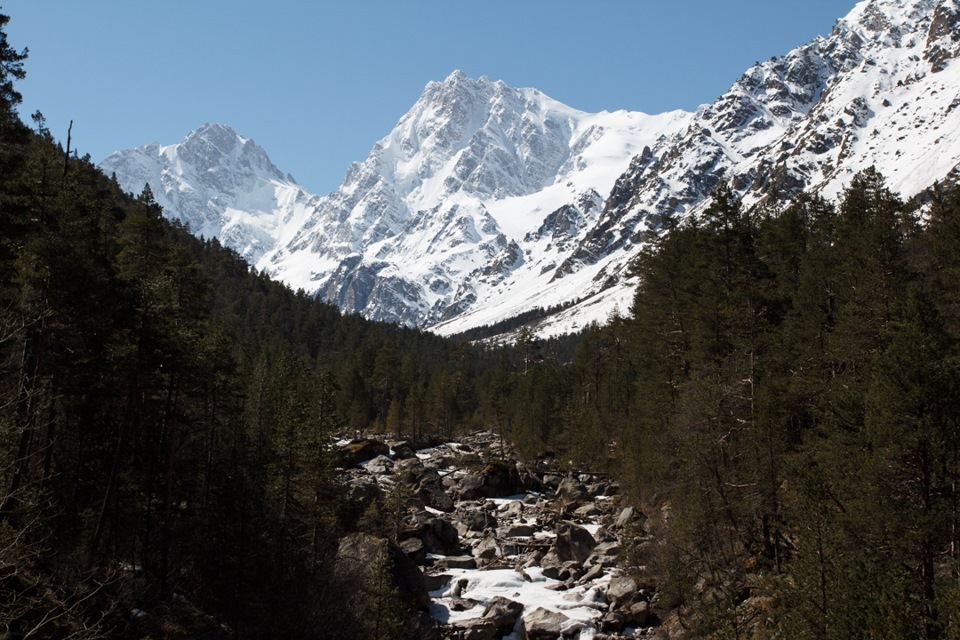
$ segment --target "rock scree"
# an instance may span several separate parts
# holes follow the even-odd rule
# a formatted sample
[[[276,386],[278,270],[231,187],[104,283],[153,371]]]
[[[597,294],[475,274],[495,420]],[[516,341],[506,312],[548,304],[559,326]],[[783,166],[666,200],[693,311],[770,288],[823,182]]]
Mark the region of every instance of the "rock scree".
[[[402,495],[392,535],[395,543],[356,533],[342,541],[340,571],[359,571],[350,560],[388,553],[393,560],[395,587],[410,606],[429,613],[433,626],[431,639],[526,640],[656,637],[657,620],[651,609],[657,598],[655,589],[644,587],[620,565],[621,536],[634,536],[645,519],[636,507],[620,504],[617,484],[605,476],[523,464],[503,448],[494,432],[480,432],[453,442],[421,443],[372,438],[340,442],[339,459],[360,513],[379,497],[384,505]]]

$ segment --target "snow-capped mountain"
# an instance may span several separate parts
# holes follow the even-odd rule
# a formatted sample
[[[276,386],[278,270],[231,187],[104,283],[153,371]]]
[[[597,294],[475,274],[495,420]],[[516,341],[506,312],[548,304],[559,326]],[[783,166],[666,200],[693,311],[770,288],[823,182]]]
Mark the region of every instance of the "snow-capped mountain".
[[[633,162],[629,171],[619,179],[601,219],[571,258],[581,263],[622,244],[623,230],[657,225],[663,217],[682,216],[696,206],[722,181],[731,184],[750,205],[769,198],[784,199],[802,190],[816,191],[832,198],[840,194],[856,172],[873,165],[887,177],[889,186],[903,197],[912,197],[938,180],[957,176],[960,159],[960,16],[958,0],[869,0],[858,4],[847,17],[837,22],[830,36],[797,48],[785,56],[754,65],[715,103],[699,109],[685,134],[663,144]]]
[[[804,188],[835,197],[858,170],[874,164],[904,198],[915,195],[938,180],[960,179],[960,0],[868,0],[861,2],[824,37],[751,68],[718,100],[692,114],[679,111],[655,116],[629,112],[589,114],[567,107],[532,89],[517,89],[483,78],[474,80],[459,72],[427,86],[419,100],[362,163],[352,164],[340,189],[324,197],[310,196],[272,166],[257,146],[219,125],[205,126],[174,147],[152,146],[113,155],[102,165],[133,192],[149,181],[171,216],[186,220],[197,233],[216,235],[280,279],[372,318],[423,326],[447,334],[490,323],[539,307],[566,307],[540,328],[544,334],[568,331],[628,308],[634,284],[627,276],[627,264],[667,220],[694,213],[720,181],[730,183],[749,204],[788,197]]]
[[[535,307],[557,305],[586,294],[589,282],[549,288],[553,272],[602,212],[606,195],[637,153],[685,129],[692,114],[680,111],[654,116],[625,111],[591,114],[572,109],[533,89],[517,89],[483,78],[473,80],[457,70],[442,82],[432,82],[391,133],[376,144],[365,161],[351,165],[340,189],[324,197],[310,196],[271,164],[259,147],[222,125],[206,125],[175,146],[152,145],[114,154],[100,164],[105,171],[115,173],[123,188],[138,192],[147,181],[170,216],[186,221],[196,233],[216,237],[283,281],[375,319],[429,327],[496,300],[498,319]]]
[[[223,124],[206,124],[188,135],[182,142],[167,147],[157,143],[114,153],[100,163],[100,168],[107,174],[114,173],[125,190],[139,193],[147,183],[168,217],[184,223],[198,236],[215,237],[253,263],[286,239],[285,231],[298,228],[319,199],[304,191],[291,176],[285,175],[272,164],[264,150],[251,140],[242,137]]]
[[[441,83],[432,83],[389,135],[377,143],[366,160],[351,167],[341,188],[324,199],[293,241],[267,257],[262,265],[297,287],[316,292],[344,308],[377,319],[430,327],[496,300],[519,300],[520,306],[502,311],[509,315],[537,303],[530,291],[546,288],[551,273],[601,213],[604,197],[637,152],[684,129],[690,116],[685,111],[655,116],[625,112],[590,114],[574,110],[532,89],[514,89],[482,77],[476,81],[457,71]],[[552,305],[561,302],[569,293],[544,300]]]

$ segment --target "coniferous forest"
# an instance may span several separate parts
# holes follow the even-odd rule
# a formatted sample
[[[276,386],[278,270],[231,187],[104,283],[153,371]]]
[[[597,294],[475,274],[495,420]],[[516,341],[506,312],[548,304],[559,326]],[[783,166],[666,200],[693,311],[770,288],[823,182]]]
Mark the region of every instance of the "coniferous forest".
[[[360,319],[256,273],[233,252],[165,220],[148,187],[134,196],[54,137],[40,112],[21,119],[17,83],[26,73],[27,55],[7,42],[7,17],[0,20],[0,638],[189,637],[418,638],[402,624],[372,630],[367,608],[343,606],[357,585],[338,581],[331,567],[340,539],[370,520],[347,500],[330,442],[371,431],[428,443],[481,429],[496,431],[529,461],[548,455],[572,468],[611,473],[622,484],[622,499],[645,510],[654,539],[624,540],[626,562],[657,586],[659,615],[676,615],[689,638],[960,638],[960,192],[934,188],[922,202],[902,203],[874,170],[856,175],[838,203],[803,193],[786,205],[746,210],[732,191],[721,186],[703,215],[674,225],[634,265],[640,284],[631,312],[562,341],[538,342],[528,330],[510,347],[494,348]]]

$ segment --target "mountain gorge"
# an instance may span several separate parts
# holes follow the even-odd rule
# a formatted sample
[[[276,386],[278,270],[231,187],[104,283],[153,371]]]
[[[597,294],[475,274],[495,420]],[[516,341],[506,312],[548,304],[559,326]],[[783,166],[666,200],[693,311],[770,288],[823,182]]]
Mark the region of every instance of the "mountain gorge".
[[[188,223],[195,233],[216,237],[264,270],[287,283],[364,316],[453,334],[540,308],[566,308],[540,325],[541,335],[572,331],[628,306],[634,285],[626,269],[641,249],[665,227],[694,214],[719,183],[730,184],[748,205],[781,203],[804,189],[836,198],[858,170],[875,165],[903,197],[912,197],[938,181],[957,179],[960,160],[960,126],[956,125],[960,82],[959,4],[954,0],[866,0],[837,22],[830,34],[750,68],[722,97],[692,113],[679,111],[653,116],[632,112],[588,114],[566,106],[533,89],[517,89],[483,78],[473,80],[457,70],[442,82],[430,82],[414,106],[362,162],[351,165],[339,190],[325,196],[312,196],[272,165],[263,150],[223,125],[205,125],[174,146],[151,145],[114,154],[100,164],[127,189],[137,192],[148,182],[170,216]]]

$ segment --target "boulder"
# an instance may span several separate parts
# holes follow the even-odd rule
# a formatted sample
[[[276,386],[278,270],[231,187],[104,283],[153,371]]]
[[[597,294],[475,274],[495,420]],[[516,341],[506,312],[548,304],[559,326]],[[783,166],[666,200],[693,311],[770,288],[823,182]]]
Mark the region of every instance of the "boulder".
[[[628,620],[627,621],[628,616],[623,611],[609,611],[603,615],[600,621],[600,626],[603,631],[614,633],[619,633],[627,626]]]
[[[460,541],[458,531],[450,521],[439,517],[431,517],[424,523],[422,538],[428,552],[444,555],[455,555],[461,552]]]
[[[628,605],[633,602],[636,597],[639,587],[638,583],[635,579],[628,576],[618,576],[611,579],[606,591],[606,598],[611,604],[612,608],[621,608]]]
[[[632,507],[625,507],[621,512],[617,519],[615,526],[617,528],[622,528],[633,521],[635,516],[635,509]]]
[[[526,524],[516,524],[506,528],[501,531],[501,536],[508,538],[525,538],[534,536],[536,529],[534,526]]]
[[[557,567],[560,567],[563,563],[556,552],[555,548],[551,548],[540,560],[540,566],[545,569]]]
[[[444,590],[448,587],[453,577],[449,574],[425,574],[424,577],[425,585],[429,592]]]
[[[392,448],[394,461],[404,460],[416,458],[416,454],[409,442],[403,441],[393,444]]]
[[[394,472],[398,475],[401,482],[410,485],[415,485],[424,469],[423,461],[416,457],[401,459],[395,459]]]
[[[542,607],[538,607],[522,617],[526,640],[555,640],[561,637],[571,621],[566,615],[546,609]]]
[[[628,625],[636,627],[643,627],[648,625],[650,617],[649,603],[645,601],[641,601],[633,604],[629,607],[628,614]]]
[[[453,500],[444,488],[441,478],[435,469],[424,467],[422,473],[418,479],[414,487],[415,492],[418,497],[423,500],[425,504],[441,511],[448,512],[453,511],[454,507]]]
[[[456,517],[464,526],[469,531],[483,531],[489,528],[495,527],[497,523],[495,516],[491,513],[487,511],[478,509],[467,510],[459,511]]]
[[[482,618],[493,623],[497,630],[498,636],[506,635],[512,631],[524,608],[522,604],[508,599],[501,596],[494,596],[488,603],[485,609]]]
[[[479,560],[490,561],[497,557],[501,556],[501,552],[498,544],[496,540],[493,536],[489,536],[480,542],[473,550],[473,556]]]
[[[430,600],[423,574],[414,562],[397,546],[388,540],[379,539],[366,534],[357,533],[347,536],[341,540],[336,558],[334,571],[349,584],[361,585],[374,590],[378,580],[378,569],[386,564],[391,567],[390,574],[391,581],[401,599],[410,606],[426,610],[430,604]]]
[[[580,518],[588,518],[600,515],[602,512],[596,503],[590,502],[574,510],[574,515]]]
[[[345,513],[354,523],[368,508],[382,497],[383,492],[372,477],[358,470],[348,472],[344,483],[345,491],[345,502],[347,506]]]
[[[392,473],[395,462],[385,455],[379,455],[366,463],[365,467],[368,473],[380,475]]]
[[[476,569],[477,567],[476,559],[471,556],[448,556],[439,559],[436,563],[436,567],[443,569]]]
[[[542,478],[542,482],[545,487],[550,489],[556,491],[563,480],[564,476],[554,473],[545,473]]]
[[[562,521],[557,524],[555,546],[556,554],[561,561],[572,561],[583,563],[589,558],[596,543],[593,537],[586,529],[568,521]]]
[[[604,565],[600,564],[594,564],[578,581],[579,584],[585,584],[598,579],[604,575]]]
[[[459,457],[459,467],[474,467],[482,464],[482,459],[478,454],[471,452],[465,452]]]
[[[459,640],[495,640],[497,633],[495,625],[492,622],[478,618],[459,621],[452,624],[453,637]]]
[[[504,497],[518,494],[521,490],[520,478],[515,463],[501,460],[496,460],[487,464],[483,471],[483,488],[485,497],[492,498]]]
[[[526,507],[521,500],[514,500],[507,505],[501,512],[502,517],[515,519],[523,516]]]
[[[485,497],[483,487],[483,477],[478,475],[467,475],[460,479],[459,486],[456,490],[459,500],[476,500]]]
[[[451,611],[459,612],[468,611],[476,608],[478,602],[474,600],[461,598],[454,598],[449,602],[448,607]]]
[[[543,482],[536,472],[520,462],[516,462],[516,467],[520,485],[523,491],[530,492],[543,492],[546,488]]]
[[[422,540],[416,537],[412,537],[400,542],[400,547],[407,556],[417,565],[423,565],[426,561],[426,549]]]
[[[604,542],[596,546],[585,564],[591,566],[612,567],[617,566],[619,559],[619,542]]]
[[[556,490],[558,497],[565,500],[576,502],[581,502],[589,499],[590,495],[586,487],[572,476],[567,476],[561,480]]]
[[[341,465],[346,468],[354,467],[362,463],[373,459],[381,455],[385,456],[389,455],[390,449],[384,442],[370,439],[357,439],[341,447],[339,454]]]

